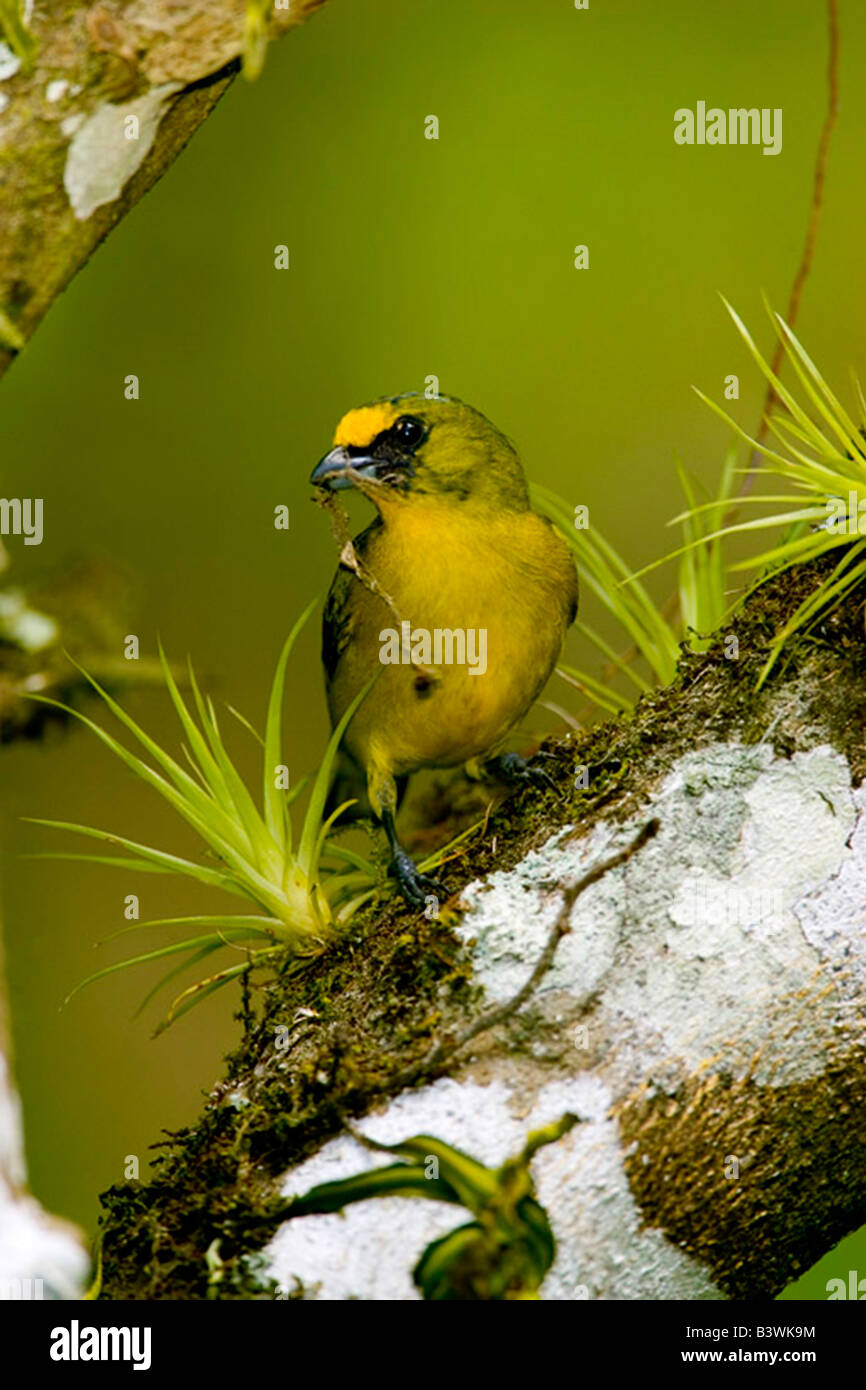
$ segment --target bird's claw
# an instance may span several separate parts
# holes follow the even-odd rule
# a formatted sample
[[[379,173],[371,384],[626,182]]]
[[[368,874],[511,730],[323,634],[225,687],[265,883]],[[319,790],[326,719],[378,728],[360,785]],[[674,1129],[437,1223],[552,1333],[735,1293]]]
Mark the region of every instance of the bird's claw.
[[[557,785],[544,768],[538,766],[534,760],[528,760],[515,753],[509,753],[501,756],[498,762],[498,770],[505,781],[514,786],[535,786],[558,792]],[[554,754],[540,753],[535,755],[536,759],[541,757],[554,758]]]
[[[392,866],[400,892],[409,906],[418,909],[425,908],[429,897],[444,898],[447,894],[446,889],[436,880],[421,872],[416,866],[408,854],[401,851],[394,855]]]

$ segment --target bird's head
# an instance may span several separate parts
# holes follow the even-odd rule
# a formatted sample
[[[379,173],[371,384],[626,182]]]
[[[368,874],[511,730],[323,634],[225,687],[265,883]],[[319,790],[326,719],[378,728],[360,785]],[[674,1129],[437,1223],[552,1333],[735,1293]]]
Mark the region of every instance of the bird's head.
[[[357,486],[377,504],[428,497],[460,503],[480,503],[521,510],[528,506],[528,493],[521,463],[511,443],[479,412],[454,398],[410,394],[385,398],[347,412],[338,425],[331,450],[321,460],[311,475],[311,483],[329,489]]]

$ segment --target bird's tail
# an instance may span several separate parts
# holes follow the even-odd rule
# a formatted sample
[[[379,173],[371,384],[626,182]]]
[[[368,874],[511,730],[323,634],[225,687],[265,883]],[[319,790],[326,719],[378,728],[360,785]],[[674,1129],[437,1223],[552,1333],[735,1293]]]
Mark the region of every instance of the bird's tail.
[[[367,780],[363,769],[348,755],[342,752],[338,755],[336,772],[328,793],[323,814],[324,818],[329,817],[344,802],[353,800],[354,804],[348,807],[337,819],[335,826],[344,826],[373,813],[367,793]]]

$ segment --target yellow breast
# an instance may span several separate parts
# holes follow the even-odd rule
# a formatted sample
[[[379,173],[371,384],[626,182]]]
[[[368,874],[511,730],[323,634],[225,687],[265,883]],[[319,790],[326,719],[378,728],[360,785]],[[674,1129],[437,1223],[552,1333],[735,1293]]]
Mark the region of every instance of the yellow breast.
[[[353,600],[354,631],[328,694],[335,719],[376,669],[382,674],[350,725],[346,745],[364,766],[373,763],[398,775],[425,766],[452,766],[495,751],[538,694],[556,662],[575,601],[576,579],[568,548],[543,520],[530,512],[483,515],[455,504],[425,498],[387,508],[383,526],[367,549],[366,565],[397,611],[358,585]]]

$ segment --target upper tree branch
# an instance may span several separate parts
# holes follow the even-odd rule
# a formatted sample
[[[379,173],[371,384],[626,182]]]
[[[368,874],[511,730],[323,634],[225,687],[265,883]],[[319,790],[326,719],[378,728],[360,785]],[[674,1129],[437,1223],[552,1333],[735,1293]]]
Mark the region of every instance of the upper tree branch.
[[[92,5],[38,0],[28,26],[32,40],[14,36],[19,23],[18,0],[0,0],[1,29],[19,51],[0,47],[0,107],[0,375],[25,344],[51,304],[105,236],[167,169],[234,79],[245,42],[248,9],[243,0],[211,0],[207,5],[175,0],[112,0]],[[269,16],[268,31],[272,38],[299,23],[324,0],[284,0]]]

